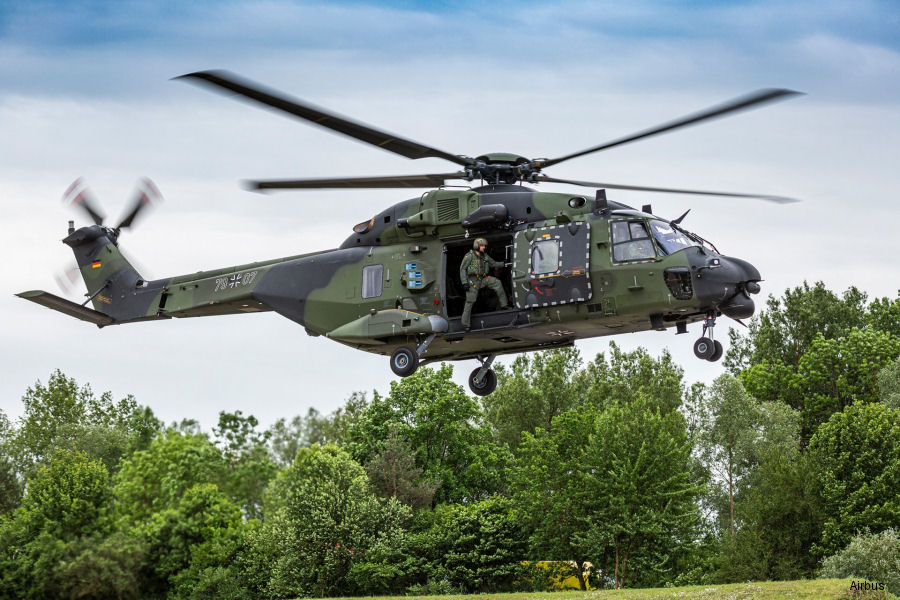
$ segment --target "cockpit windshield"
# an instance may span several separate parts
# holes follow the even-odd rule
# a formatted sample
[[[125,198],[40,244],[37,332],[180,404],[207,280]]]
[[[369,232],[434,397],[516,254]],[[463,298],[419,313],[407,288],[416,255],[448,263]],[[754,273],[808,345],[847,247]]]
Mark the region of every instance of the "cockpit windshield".
[[[658,244],[666,254],[671,254],[688,247],[700,245],[685,234],[664,221],[656,220],[650,220],[650,226],[651,230]]]

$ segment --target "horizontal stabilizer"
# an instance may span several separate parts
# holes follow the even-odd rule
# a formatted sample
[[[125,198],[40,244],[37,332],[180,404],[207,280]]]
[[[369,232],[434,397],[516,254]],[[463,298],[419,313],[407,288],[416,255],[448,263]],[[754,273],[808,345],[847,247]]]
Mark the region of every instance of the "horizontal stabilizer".
[[[114,323],[113,319],[107,315],[87,307],[75,303],[65,299],[41,290],[33,290],[15,294],[19,297],[23,298],[81,320],[92,323],[100,327]]]

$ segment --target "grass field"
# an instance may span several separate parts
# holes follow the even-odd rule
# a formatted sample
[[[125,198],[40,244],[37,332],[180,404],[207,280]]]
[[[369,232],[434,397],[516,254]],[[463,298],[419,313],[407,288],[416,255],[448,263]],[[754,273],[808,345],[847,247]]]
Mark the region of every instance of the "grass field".
[[[367,600],[576,600],[753,600],[836,600],[840,599],[867,600],[896,598],[890,594],[874,593],[852,593],[850,589],[851,579],[841,580],[832,579],[779,582],[761,582],[738,584],[645,589],[609,590],[583,592],[519,593],[444,596],[396,597],[371,598]]]

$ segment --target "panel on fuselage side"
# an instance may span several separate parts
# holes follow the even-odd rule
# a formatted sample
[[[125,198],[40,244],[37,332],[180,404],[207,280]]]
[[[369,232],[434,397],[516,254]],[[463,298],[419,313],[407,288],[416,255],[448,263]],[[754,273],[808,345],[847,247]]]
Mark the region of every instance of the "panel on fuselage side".
[[[577,221],[566,224],[529,228],[516,232],[514,239],[514,302],[519,309],[533,309],[577,302],[586,302],[593,296],[589,276],[590,252],[590,224],[586,221]]]

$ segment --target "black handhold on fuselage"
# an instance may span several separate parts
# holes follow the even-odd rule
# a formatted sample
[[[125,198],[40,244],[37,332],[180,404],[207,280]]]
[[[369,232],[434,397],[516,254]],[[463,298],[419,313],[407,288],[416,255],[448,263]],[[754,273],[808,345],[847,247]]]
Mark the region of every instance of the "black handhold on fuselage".
[[[494,226],[499,226],[507,221],[508,214],[508,210],[506,206],[502,204],[484,204],[477,208],[466,217],[461,223],[463,227],[467,229],[482,228],[488,228]]]

